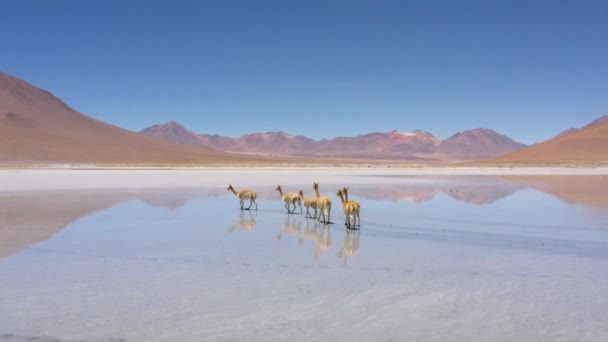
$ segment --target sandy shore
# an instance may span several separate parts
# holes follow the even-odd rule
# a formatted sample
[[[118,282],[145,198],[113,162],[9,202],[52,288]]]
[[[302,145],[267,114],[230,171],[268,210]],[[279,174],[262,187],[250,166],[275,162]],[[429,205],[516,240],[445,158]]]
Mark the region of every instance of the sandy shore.
[[[461,168],[291,168],[220,168],[146,169],[26,169],[0,170],[0,191],[83,189],[147,188],[204,187],[226,186],[229,182],[240,188],[253,184],[261,186],[300,184],[318,181],[325,183],[342,184],[366,184],[382,182],[383,177],[392,183],[412,182],[404,178],[411,176],[464,176],[468,175],[533,176],[546,176],[550,175],[569,176],[608,175],[608,168]]]

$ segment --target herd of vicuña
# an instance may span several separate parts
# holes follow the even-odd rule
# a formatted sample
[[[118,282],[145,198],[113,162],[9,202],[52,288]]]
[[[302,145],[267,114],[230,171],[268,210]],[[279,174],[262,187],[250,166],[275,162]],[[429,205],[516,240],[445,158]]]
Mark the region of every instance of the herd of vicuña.
[[[332,201],[330,197],[321,195],[319,188],[319,183],[314,183],[313,186],[316,196],[305,198],[303,190],[296,192],[284,193],[280,184],[275,190],[279,192],[288,214],[295,214],[296,206],[300,209],[298,214],[303,214],[302,207],[302,202],[306,210],[306,218],[318,219],[321,223],[329,224],[331,215]],[[340,198],[346,219],[345,224],[349,229],[355,229],[360,226],[360,203],[356,201],[350,201],[348,198],[348,188],[344,187],[338,191],[336,195]],[[241,210],[250,210],[254,204],[256,211],[258,209],[256,201],[257,195],[255,191],[251,190],[244,190],[238,191],[230,184],[227,189],[233,193],[239,198]],[[244,202],[248,200],[250,205],[245,209]],[[312,210],[315,214],[310,214]]]

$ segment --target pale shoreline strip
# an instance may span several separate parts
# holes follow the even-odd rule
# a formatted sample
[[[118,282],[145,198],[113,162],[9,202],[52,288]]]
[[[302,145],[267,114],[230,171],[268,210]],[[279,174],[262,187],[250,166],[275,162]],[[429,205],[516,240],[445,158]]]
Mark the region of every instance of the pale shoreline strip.
[[[0,191],[58,190],[79,189],[110,189],[208,187],[226,186],[230,183],[246,186],[267,186],[280,184],[305,184],[319,181],[324,183],[333,184],[412,183],[412,176],[502,176],[515,175],[538,176],[589,176],[593,175],[608,176],[608,168],[469,168],[460,167],[456,168],[288,168],[199,168],[165,169],[26,169],[0,170]]]

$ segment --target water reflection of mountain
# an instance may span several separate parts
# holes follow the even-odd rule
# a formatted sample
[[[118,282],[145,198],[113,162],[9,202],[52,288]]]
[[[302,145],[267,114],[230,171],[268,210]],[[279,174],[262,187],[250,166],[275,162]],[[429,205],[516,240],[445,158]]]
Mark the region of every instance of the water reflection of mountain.
[[[104,190],[86,191],[44,191],[0,192],[0,257],[12,255],[36,243],[46,240],[77,219],[131,200],[141,200],[149,205],[174,210],[179,208],[194,198],[232,196],[224,187],[201,189],[187,189]],[[486,205],[507,197],[519,190],[529,187],[556,197],[568,203],[600,208],[608,208],[608,176],[505,176],[501,177],[412,177],[411,182],[405,183],[350,186],[351,197],[361,200],[427,201],[441,193],[454,199],[477,205]],[[281,234],[296,234],[302,239],[316,240],[318,249],[317,253],[331,247],[329,232],[324,237],[321,227],[299,228],[297,222],[287,222]],[[255,218],[249,219],[245,216],[237,224],[235,228],[250,230],[255,228]],[[261,197],[279,201],[279,194],[270,189],[260,189]],[[305,186],[292,186],[290,192],[301,188],[307,191]],[[337,186],[327,185],[327,191],[333,187],[337,190]],[[346,248],[342,254],[348,256]]]
[[[443,193],[454,199],[477,205],[484,205],[491,204],[512,194],[526,187],[524,184],[513,182],[497,177],[456,177],[444,178],[436,177],[434,178],[412,178],[412,182],[407,184],[389,184],[367,185],[352,187],[351,192],[352,196],[365,199],[422,202],[429,201],[437,195]]]
[[[344,264],[346,264],[349,258],[355,256],[359,252],[361,247],[360,244],[360,230],[351,230],[347,229],[345,233],[345,237],[343,241],[340,249],[337,254]]]
[[[504,176],[503,179],[513,182],[544,192],[570,204],[577,204],[599,208],[608,208],[608,176]]]
[[[412,177],[412,181],[407,183],[385,184],[362,184],[350,187],[350,193],[353,198],[378,200],[424,202],[432,199],[441,192],[454,199],[472,204],[481,205],[491,204],[516,192],[526,187],[524,184],[503,179],[499,177],[487,176],[469,177],[434,177],[430,178]],[[278,192],[267,189],[257,189],[259,199],[270,200],[280,200]],[[292,185],[285,192],[296,192],[302,189],[306,197],[315,195],[310,185]],[[342,185],[328,185],[324,186],[324,195],[333,196]]]
[[[174,210],[182,206],[188,201],[197,197],[220,196],[220,189],[155,189],[153,190],[131,190],[127,191],[111,190],[85,191],[29,191],[10,193],[0,192],[0,257],[5,257],[16,253],[34,244],[48,239],[68,225],[80,218],[117,205],[130,200],[139,199],[150,205]]]

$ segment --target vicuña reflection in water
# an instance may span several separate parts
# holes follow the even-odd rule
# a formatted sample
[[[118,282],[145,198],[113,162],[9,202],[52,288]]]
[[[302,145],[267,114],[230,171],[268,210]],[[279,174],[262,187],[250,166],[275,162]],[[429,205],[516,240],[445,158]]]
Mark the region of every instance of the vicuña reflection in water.
[[[277,235],[277,240],[281,240],[285,234],[292,235],[298,238],[298,244],[302,246],[307,239],[315,242],[315,249],[312,257],[317,260],[322,250],[323,251],[328,250],[332,248],[331,231],[329,225],[321,223],[314,219],[309,219],[305,218],[303,219],[301,215],[288,215],[285,219],[283,226]],[[302,220],[305,220],[305,228],[302,230]]]
[[[298,241],[301,246],[305,240],[317,241],[319,234],[319,228],[321,224],[317,221],[313,220],[305,219],[306,225]]]
[[[276,237],[278,240],[282,240],[284,234],[299,236],[301,233],[301,215],[297,214],[289,214],[284,218],[284,223]]]
[[[349,257],[353,257],[359,252],[360,248],[360,230],[356,230],[346,229],[345,236],[340,249],[337,254],[339,258],[341,258],[344,264],[346,264]]]
[[[140,200],[149,205],[173,210],[177,210],[191,200],[197,198],[218,198],[229,195],[224,187],[217,188],[117,190],[80,191],[76,190],[48,191],[0,192],[0,258],[12,255],[34,244],[48,239],[76,220],[132,200]],[[593,208],[608,208],[608,176],[537,176],[469,177],[410,177],[412,182],[395,184],[382,183],[373,185],[359,185],[351,187],[352,196],[362,199],[401,201],[428,201],[438,194],[442,193],[453,199],[477,205],[486,205],[507,197],[521,189],[530,188],[546,193],[567,203]],[[259,193],[260,197],[277,200],[276,192],[271,189],[266,192],[262,189]],[[248,216],[244,216],[241,228],[237,225],[241,229],[246,230]],[[298,231],[295,226],[284,231]],[[300,215],[295,215],[290,219],[295,220]],[[251,221],[249,227],[255,227]]]
[[[256,228],[256,224],[257,212],[256,210],[252,211],[253,210],[240,210],[240,218],[238,222],[227,229],[227,233],[231,234],[238,228],[242,230],[248,231],[252,231]]]
[[[316,246],[313,256],[314,259],[318,259],[321,251],[327,250],[331,249],[332,245],[331,236],[331,231],[329,225],[323,224],[313,219],[306,219],[306,226],[300,237],[299,242],[301,245],[305,239],[314,241]]]

